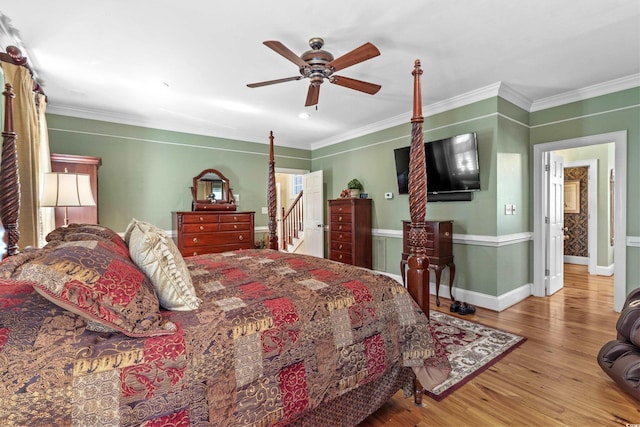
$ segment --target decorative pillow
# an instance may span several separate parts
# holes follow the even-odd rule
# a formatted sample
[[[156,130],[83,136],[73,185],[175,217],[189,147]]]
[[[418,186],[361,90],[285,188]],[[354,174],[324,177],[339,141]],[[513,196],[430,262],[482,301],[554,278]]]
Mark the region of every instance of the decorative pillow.
[[[164,231],[149,223],[133,219],[125,231],[125,240],[129,248],[129,254],[134,263],[144,272],[153,284],[161,305],[168,310],[185,311],[196,310],[202,301],[196,295],[189,271],[183,258],[173,241]]]
[[[104,240],[109,241],[116,245],[122,254],[128,254],[128,249],[126,243],[115,231],[105,226],[97,224],[80,224],[72,223],[65,227],[59,227],[50,232],[45,238],[47,242],[88,240]]]
[[[88,330],[92,322],[102,326],[101,331],[114,330],[133,337],[145,337],[170,334],[177,329],[175,324],[162,318],[157,297],[151,284],[144,274],[129,259],[116,254],[108,242],[99,240],[87,241],[65,242],[52,247],[40,249],[37,257],[24,257],[25,262],[16,268],[11,275],[11,280],[29,281],[36,291],[55,304],[83,317],[88,321]]]

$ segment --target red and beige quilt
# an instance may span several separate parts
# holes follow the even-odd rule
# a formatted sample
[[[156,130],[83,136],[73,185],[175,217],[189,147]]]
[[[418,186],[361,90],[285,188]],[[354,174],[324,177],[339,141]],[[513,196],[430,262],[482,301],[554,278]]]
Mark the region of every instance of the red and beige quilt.
[[[299,422],[309,413],[351,395],[358,389],[367,390],[371,405],[380,405],[370,398],[382,384],[392,382],[395,387],[411,380],[411,367],[437,366],[445,369],[441,362],[433,359],[434,345],[426,317],[403,288],[391,278],[366,270],[322,259],[267,250],[249,250],[185,258],[196,290],[203,302],[197,310],[185,312],[162,311],[162,316],[178,325],[174,333],[146,338],[132,338],[117,332],[96,332],[86,329],[85,319],[53,304],[34,291],[28,282],[0,281],[0,425],[143,425],[147,426],[184,425],[265,426]]]

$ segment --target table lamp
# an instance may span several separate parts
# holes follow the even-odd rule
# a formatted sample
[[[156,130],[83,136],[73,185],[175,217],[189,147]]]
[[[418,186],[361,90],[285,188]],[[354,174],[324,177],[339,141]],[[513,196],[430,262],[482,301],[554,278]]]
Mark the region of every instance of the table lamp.
[[[43,189],[40,200],[40,207],[65,207],[64,221],[64,225],[68,226],[68,207],[96,206],[92,193],[90,175],[86,174],[67,173],[66,168],[64,173],[57,172],[47,173],[43,173]]]

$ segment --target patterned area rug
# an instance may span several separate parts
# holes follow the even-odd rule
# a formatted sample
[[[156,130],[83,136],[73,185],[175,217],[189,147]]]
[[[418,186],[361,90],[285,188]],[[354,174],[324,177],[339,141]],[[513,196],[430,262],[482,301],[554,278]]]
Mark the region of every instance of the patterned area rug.
[[[436,311],[431,311],[430,316],[432,333],[434,337],[441,345],[436,347],[442,352],[439,356],[446,355],[453,369],[446,381],[430,391],[425,390],[425,394],[437,401],[442,400],[473,378],[500,360],[527,339],[517,335]]]

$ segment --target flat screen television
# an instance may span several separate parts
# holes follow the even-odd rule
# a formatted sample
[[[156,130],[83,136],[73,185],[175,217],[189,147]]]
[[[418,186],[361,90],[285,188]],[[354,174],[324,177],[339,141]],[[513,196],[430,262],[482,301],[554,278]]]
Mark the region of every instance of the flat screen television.
[[[425,149],[427,180],[427,194],[437,194],[480,191],[480,183],[479,168],[476,133],[468,133],[425,143]],[[395,162],[397,175],[398,193],[403,194],[408,194],[408,180],[410,147],[394,149]]]

